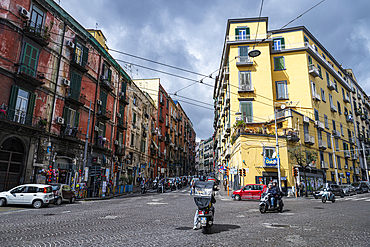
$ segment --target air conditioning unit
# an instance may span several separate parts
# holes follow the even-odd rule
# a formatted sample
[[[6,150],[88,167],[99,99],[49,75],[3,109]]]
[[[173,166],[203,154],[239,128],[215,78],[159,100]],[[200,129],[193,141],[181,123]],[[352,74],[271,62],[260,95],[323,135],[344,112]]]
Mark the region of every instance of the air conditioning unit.
[[[101,105],[102,103],[102,101],[98,99],[97,101],[97,105]]]
[[[117,162],[118,162],[118,157],[116,156],[114,156],[114,161]]]
[[[303,116],[303,121],[304,123],[308,123],[309,125],[309,117],[307,116]]]
[[[72,49],[74,49],[75,45],[73,42],[74,41],[68,40],[66,44],[66,46]]]
[[[28,19],[30,18],[30,12],[23,7],[21,7],[20,10],[20,14],[23,18]]]
[[[99,131],[99,127],[98,126],[94,126],[94,131]]]
[[[114,145],[119,145],[119,144],[118,140],[114,140]]]
[[[57,117],[56,122],[59,124],[64,124],[64,118],[60,117]]]
[[[120,115],[122,114],[117,112],[117,117],[119,118],[123,117]]]
[[[237,121],[240,121],[241,119],[241,117],[235,117],[236,122]]]
[[[125,92],[119,92],[119,96],[124,96],[125,94]]]
[[[70,86],[70,81],[69,80],[64,78],[63,80],[62,78],[62,81],[63,85],[68,86]]]
[[[102,80],[107,80],[108,78],[107,77],[102,75],[100,78]]]

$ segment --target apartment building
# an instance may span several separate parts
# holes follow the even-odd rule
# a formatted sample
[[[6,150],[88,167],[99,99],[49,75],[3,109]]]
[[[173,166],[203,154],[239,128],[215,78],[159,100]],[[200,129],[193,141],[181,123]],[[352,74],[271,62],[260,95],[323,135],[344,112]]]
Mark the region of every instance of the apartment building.
[[[309,189],[313,190],[326,181],[334,181],[340,183],[348,183],[366,178],[366,164],[359,159],[359,148],[366,140],[357,133],[366,134],[369,127],[366,123],[367,116],[360,119],[366,108],[367,97],[359,85],[316,38],[303,26],[268,31],[268,17],[258,18],[229,19],[228,21],[219,74],[215,80],[214,95],[215,117],[214,121],[215,135],[215,158],[216,166],[224,165],[229,168],[246,169],[247,175],[243,183],[268,183],[278,179],[278,163],[280,163],[282,186],[286,190],[303,180],[302,173],[306,173]],[[297,166],[289,153],[295,147],[313,151],[317,158],[303,167],[299,167],[299,174],[297,178],[292,175],[293,166]],[[249,51],[256,49],[261,52],[259,56],[249,57]],[[232,175],[227,179],[242,182],[237,173]],[[356,118],[354,107],[363,111]],[[354,86],[363,97],[354,96]],[[359,99],[363,102],[360,107],[353,102]],[[354,130],[358,120],[360,130]],[[221,179],[224,174],[219,174]]]

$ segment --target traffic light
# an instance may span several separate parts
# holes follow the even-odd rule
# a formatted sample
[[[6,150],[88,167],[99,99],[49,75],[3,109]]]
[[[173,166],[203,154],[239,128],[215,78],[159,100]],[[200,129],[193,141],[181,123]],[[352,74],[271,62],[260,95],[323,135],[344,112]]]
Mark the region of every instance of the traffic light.
[[[118,173],[118,165],[116,163],[114,166],[114,171],[112,172],[117,173]]]
[[[242,175],[242,169],[239,169],[239,174],[241,178]]]
[[[298,176],[298,169],[295,167],[293,167],[293,176],[296,177]]]
[[[243,168],[243,177],[247,176],[246,175],[246,170],[247,169]]]

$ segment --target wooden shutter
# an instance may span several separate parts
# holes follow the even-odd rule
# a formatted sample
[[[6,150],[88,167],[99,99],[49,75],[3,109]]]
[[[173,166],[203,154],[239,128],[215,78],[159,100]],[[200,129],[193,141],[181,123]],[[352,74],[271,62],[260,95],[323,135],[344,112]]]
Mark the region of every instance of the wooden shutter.
[[[35,104],[36,98],[36,94],[32,93],[30,93],[29,98],[27,110],[27,115],[30,116],[31,119],[33,116]]]
[[[103,91],[101,91],[101,96],[100,94],[101,97],[102,105],[105,109],[106,108],[107,100],[107,93],[106,93]]]
[[[127,83],[124,81],[122,81],[121,92],[122,92],[126,93],[126,89]]]
[[[312,63],[312,57],[310,56],[308,56],[308,62],[310,66]]]
[[[250,102],[249,101],[246,105],[246,113],[248,120],[248,122],[252,122],[253,121],[252,116],[252,103]]]
[[[112,70],[110,69],[108,69],[108,81],[111,82],[111,80]]]
[[[235,40],[239,40],[239,28],[236,28],[235,31]]]
[[[248,55],[248,51],[249,47],[247,46],[240,46],[239,49],[240,62],[247,62],[249,59]]]
[[[38,49],[34,48],[34,47],[27,43],[25,43],[24,54],[23,54],[21,71],[31,76],[35,76],[35,72],[37,63]]]
[[[64,125],[67,125],[69,116],[68,112],[69,114],[69,108],[65,106],[63,110],[63,113]]]
[[[76,111],[75,114],[75,118],[74,127],[78,127],[79,126],[80,112]]]
[[[15,113],[16,104],[18,95],[19,87],[15,85],[12,86],[12,88],[9,103],[9,108],[7,113],[8,115],[8,119],[13,120]]]
[[[87,47],[83,46],[83,47],[82,51],[83,49],[82,60],[82,64],[81,64],[84,68],[86,64],[87,64],[88,58],[89,49]]]
[[[280,39],[281,43],[281,49],[285,49],[285,39],[283,38]]]
[[[246,28],[245,31],[246,29],[246,39],[250,39],[250,28]]]

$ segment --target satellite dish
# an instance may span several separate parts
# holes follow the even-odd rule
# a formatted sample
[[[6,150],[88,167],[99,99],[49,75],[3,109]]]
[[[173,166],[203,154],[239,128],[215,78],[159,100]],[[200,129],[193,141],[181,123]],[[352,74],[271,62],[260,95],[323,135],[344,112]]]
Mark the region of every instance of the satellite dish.
[[[281,106],[281,110],[282,108],[283,110],[286,108],[285,104],[282,104]]]
[[[256,57],[260,55],[261,53],[262,52],[256,49],[254,49],[248,52],[248,54],[249,57]]]

